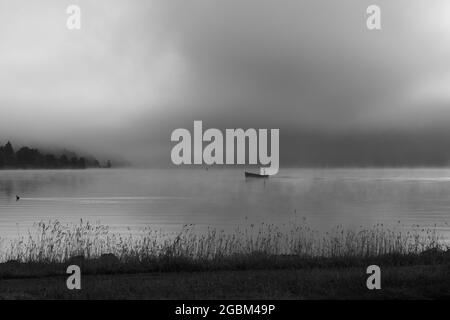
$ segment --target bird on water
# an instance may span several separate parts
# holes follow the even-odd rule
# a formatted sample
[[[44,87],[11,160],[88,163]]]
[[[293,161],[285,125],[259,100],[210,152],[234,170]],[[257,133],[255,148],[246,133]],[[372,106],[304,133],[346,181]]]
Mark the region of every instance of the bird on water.
[[[20,198],[17,194],[16,196],[16,201],[19,201],[20,199]]]

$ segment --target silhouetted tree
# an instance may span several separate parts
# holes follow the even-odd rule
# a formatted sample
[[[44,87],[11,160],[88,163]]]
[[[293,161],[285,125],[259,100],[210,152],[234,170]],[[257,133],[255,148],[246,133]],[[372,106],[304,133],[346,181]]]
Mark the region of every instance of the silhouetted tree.
[[[40,166],[42,162],[41,160],[42,156],[39,152],[39,151],[35,149],[31,149],[27,147],[23,147],[17,151],[16,156],[17,166],[21,168],[34,167],[40,167]]]
[[[16,165],[15,156],[14,150],[11,143],[8,141],[4,147],[3,150],[5,161],[5,166],[8,167],[13,167]]]
[[[59,159],[59,163],[60,167],[64,168],[68,168],[69,166],[69,160],[67,156],[63,154],[64,155],[61,155]]]
[[[58,167],[58,163],[56,157],[52,154],[47,154],[46,156],[45,154],[45,159],[46,167],[49,168],[56,168]]]
[[[37,149],[33,149],[26,146],[22,147],[15,153],[12,144],[8,141],[4,146],[0,146],[0,168],[43,168],[52,169],[65,168],[84,169],[88,167],[100,167],[99,163],[95,158],[89,157],[88,158],[82,157],[78,158],[76,153],[65,150],[63,154],[59,156],[52,154],[43,154]],[[71,158],[69,159],[69,154]]]
[[[80,157],[78,161],[78,168],[85,169],[86,167],[86,161],[84,157]]]
[[[76,157],[72,157],[70,161],[70,166],[75,169],[76,167],[77,169],[78,161]]]
[[[0,148],[0,168],[3,168],[5,166],[5,162],[4,149],[1,145]]]

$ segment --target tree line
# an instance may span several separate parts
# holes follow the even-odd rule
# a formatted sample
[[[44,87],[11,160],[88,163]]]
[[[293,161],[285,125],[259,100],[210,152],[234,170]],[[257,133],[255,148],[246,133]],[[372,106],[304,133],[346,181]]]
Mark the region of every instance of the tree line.
[[[58,155],[48,153],[44,153],[34,148],[30,148],[25,146],[15,151],[11,143],[8,141],[4,146],[0,146],[0,169],[33,169],[37,168],[48,169],[81,169],[90,168],[111,167],[111,161],[108,160],[104,166],[101,166],[97,159],[89,157],[79,157],[73,152],[69,151],[65,151]]]

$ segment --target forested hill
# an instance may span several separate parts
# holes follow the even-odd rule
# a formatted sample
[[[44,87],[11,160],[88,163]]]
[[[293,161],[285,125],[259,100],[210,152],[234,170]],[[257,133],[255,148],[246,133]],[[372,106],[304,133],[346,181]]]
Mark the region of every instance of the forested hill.
[[[44,153],[37,149],[31,148],[25,146],[15,151],[11,143],[8,141],[4,146],[0,146],[0,169],[68,169],[100,168],[101,166],[97,159],[90,157],[78,157],[74,152],[68,151],[64,151],[58,154]],[[111,162],[109,161],[102,167],[111,167]]]

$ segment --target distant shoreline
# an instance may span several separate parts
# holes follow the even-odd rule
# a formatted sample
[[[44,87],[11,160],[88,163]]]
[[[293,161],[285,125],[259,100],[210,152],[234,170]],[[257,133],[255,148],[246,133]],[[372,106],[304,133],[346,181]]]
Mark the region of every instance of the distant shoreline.
[[[24,146],[16,151],[9,140],[4,146],[0,146],[0,169],[11,169],[15,170],[26,169],[83,169],[92,167],[97,168],[103,167],[107,168],[111,168],[112,164],[110,160],[107,160],[105,164],[102,166],[98,160],[90,156],[84,156],[78,157],[77,153],[65,149],[56,154],[48,153],[44,153],[37,149]]]

